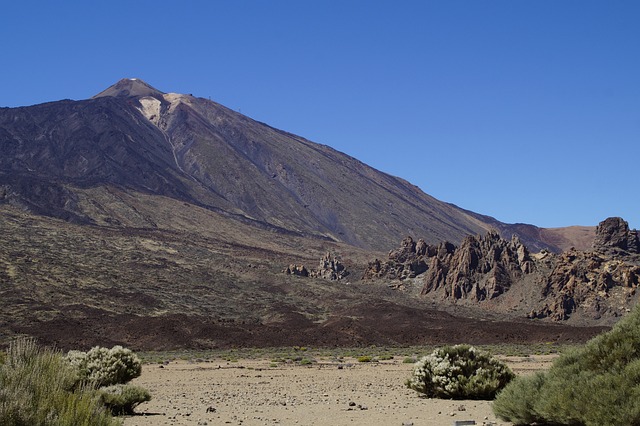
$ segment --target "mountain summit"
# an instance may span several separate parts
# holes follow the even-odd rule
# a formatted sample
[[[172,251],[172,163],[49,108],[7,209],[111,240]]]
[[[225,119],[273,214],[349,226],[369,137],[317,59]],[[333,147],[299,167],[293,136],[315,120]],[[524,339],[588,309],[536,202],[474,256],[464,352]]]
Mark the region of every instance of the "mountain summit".
[[[145,97],[143,96],[159,97],[165,94],[156,89],[142,80],[135,78],[125,78],[94,96],[93,99],[106,96],[119,97]]]
[[[0,202],[18,205],[27,210],[82,223],[172,228],[171,219],[155,217],[156,211],[142,221],[130,202],[112,199],[113,190],[124,191],[132,201],[142,194],[179,200],[260,228],[350,244],[361,248],[384,250],[406,235],[414,235],[432,243],[444,240],[459,242],[466,236],[497,228],[509,237],[515,232],[533,249],[550,245],[537,238],[536,228],[525,224],[514,227],[435,199],[403,179],[386,174],[334,149],[260,123],[207,99],[159,91],[140,79],[123,79],[90,99],[82,101],[62,101],[22,108],[0,109]]]

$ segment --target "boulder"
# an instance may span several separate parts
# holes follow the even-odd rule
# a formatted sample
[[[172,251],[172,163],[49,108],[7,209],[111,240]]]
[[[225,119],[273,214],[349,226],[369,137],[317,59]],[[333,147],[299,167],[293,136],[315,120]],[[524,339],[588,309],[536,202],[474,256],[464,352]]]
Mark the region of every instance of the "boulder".
[[[307,277],[309,276],[309,272],[307,268],[303,265],[290,264],[283,272],[289,275],[294,275],[298,276]]]
[[[596,237],[593,244],[594,250],[602,252],[609,252],[614,254],[618,254],[622,251],[636,254],[640,252],[640,243],[637,230],[630,230],[627,222],[619,217],[610,217],[599,223],[596,229]]]

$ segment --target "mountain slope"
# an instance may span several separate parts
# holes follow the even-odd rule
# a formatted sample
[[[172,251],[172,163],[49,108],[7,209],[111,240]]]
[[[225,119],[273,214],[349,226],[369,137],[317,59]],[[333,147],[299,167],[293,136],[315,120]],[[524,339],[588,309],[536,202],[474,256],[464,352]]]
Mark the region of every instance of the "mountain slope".
[[[153,211],[156,219],[171,218],[175,229],[169,230],[141,226],[131,227],[86,226],[28,213],[9,206],[0,206],[0,233],[3,237],[0,253],[0,348],[17,335],[33,336],[43,343],[65,349],[123,345],[138,350],[153,350],[187,348],[219,348],[255,346],[361,346],[416,345],[450,343],[476,343],[581,342],[602,331],[602,327],[578,328],[512,318],[498,312],[484,313],[480,320],[468,314],[447,313],[419,298],[379,285],[357,282],[370,253],[348,245],[253,228],[209,210],[169,198],[115,190],[109,194],[90,194],[96,199],[112,198],[130,204],[129,216],[120,219],[146,221]],[[325,251],[339,253],[350,274],[346,282],[286,275],[282,271],[287,262],[314,265]]]
[[[187,95],[164,93],[137,79],[124,79],[89,100],[55,102],[29,107],[0,109],[0,201],[20,206],[34,212],[86,223],[117,223],[95,212],[110,210],[107,205],[89,209],[77,200],[81,189],[104,187],[125,188],[129,191],[166,196],[210,209],[262,227],[343,242],[367,249],[384,249],[405,235],[418,235],[433,243],[443,240],[460,241],[468,234],[484,233],[498,222],[435,199],[402,179],[385,174],[331,148],[270,127],[208,100]],[[507,234],[512,228],[502,223],[502,231]],[[170,227],[170,223],[161,223],[151,219],[158,226]]]

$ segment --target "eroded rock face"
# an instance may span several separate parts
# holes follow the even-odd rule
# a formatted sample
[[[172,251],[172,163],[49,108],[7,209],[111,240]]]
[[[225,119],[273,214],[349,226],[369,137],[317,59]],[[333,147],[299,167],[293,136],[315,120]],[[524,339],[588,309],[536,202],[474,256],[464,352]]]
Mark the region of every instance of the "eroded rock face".
[[[495,230],[484,236],[470,236],[464,239],[459,248],[448,242],[443,242],[437,245],[429,245],[420,239],[416,244],[410,236],[403,240],[399,249],[390,251],[388,260],[384,262],[377,259],[369,264],[363,278],[368,279],[385,277],[391,279],[406,279],[422,275],[424,280],[423,294],[443,289],[445,297],[454,299],[471,298],[478,300],[493,298],[503,293],[520,277],[533,271],[535,266],[525,246],[515,236],[511,241],[503,240]]]
[[[619,316],[625,311],[635,293],[640,280],[640,267],[636,262],[617,259],[602,253],[593,251],[583,252],[575,250],[570,250],[557,257],[554,269],[546,279],[542,292],[546,302],[542,308],[529,314],[530,318],[541,318],[548,317],[557,321],[566,320],[579,308],[586,314],[596,319],[607,313],[613,316]]]
[[[429,245],[421,238],[417,243],[409,236],[402,240],[400,248],[389,251],[387,262],[377,259],[369,263],[368,267],[363,275],[363,279],[367,279],[386,278],[403,280],[409,278],[413,278],[425,272],[429,269],[429,263],[433,257],[445,257],[453,253],[455,246],[448,242],[442,242],[437,245]]]
[[[439,257],[433,256],[424,280],[423,294],[443,288],[445,296],[456,299],[469,298],[480,301],[494,298],[505,292],[519,279],[525,274],[531,273],[535,268],[534,263],[524,245],[515,237],[510,241],[501,238],[497,232],[493,231],[483,236],[468,236],[456,250],[448,256]]]
[[[628,252],[634,254],[640,253],[640,243],[637,230],[630,230],[627,222],[618,217],[611,217],[601,222],[596,229],[596,237],[593,244],[594,250],[601,252],[607,252],[613,254],[617,254],[621,251]]]
[[[497,231],[492,231],[483,236],[467,236],[458,248],[450,243],[441,243],[436,246],[426,244],[420,239],[416,244],[411,237],[404,238],[399,249],[390,251],[388,261],[376,260],[370,263],[362,279],[384,278],[390,280],[401,280],[418,277],[423,284],[421,295],[436,294],[446,300],[453,301],[463,300],[479,302],[491,300],[501,301],[504,295],[512,289],[520,290],[519,296],[539,294],[540,301],[528,301],[534,308],[528,314],[528,318],[549,318],[556,321],[566,320],[579,311],[583,318],[598,319],[604,317],[615,318],[621,315],[636,302],[636,290],[640,282],[640,248],[637,231],[629,229],[627,222],[619,218],[609,218],[598,225],[593,251],[583,251],[572,249],[558,255],[545,251],[532,255],[517,237],[510,240],[502,239]]]

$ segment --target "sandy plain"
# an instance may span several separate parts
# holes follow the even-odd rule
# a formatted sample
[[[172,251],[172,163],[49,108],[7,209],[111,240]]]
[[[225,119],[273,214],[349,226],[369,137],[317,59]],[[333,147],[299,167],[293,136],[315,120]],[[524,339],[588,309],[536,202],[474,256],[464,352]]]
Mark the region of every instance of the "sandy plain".
[[[195,362],[177,361],[161,364],[149,364],[144,366],[142,375],[133,382],[147,388],[153,395],[153,400],[136,407],[137,415],[125,418],[124,426],[187,425],[317,425],[321,426],[338,425],[371,426],[377,425],[418,426],[440,426],[462,424],[505,426],[511,423],[501,421],[494,416],[490,401],[428,399],[405,387],[404,382],[410,376],[413,364],[403,363],[403,356],[386,361],[363,363],[353,359],[322,361],[307,365],[273,363],[269,360],[254,360]],[[516,374],[527,374],[548,368],[554,356],[550,355],[503,358]]]

